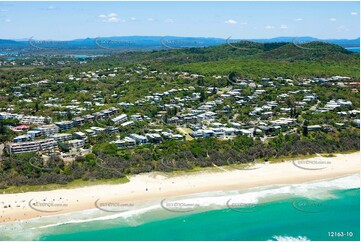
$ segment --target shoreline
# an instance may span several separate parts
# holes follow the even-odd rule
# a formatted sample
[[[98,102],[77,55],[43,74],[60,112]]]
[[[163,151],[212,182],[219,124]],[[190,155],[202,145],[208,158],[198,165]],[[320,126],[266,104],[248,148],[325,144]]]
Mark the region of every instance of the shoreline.
[[[193,172],[168,173],[154,172],[130,176],[130,182],[123,184],[112,184],[37,192],[33,192],[6,194],[0,194],[0,223],[4,223],[69,213],[98,208],[97,202],[108,203],[143,203],[156,199],[168,199],[173,197],[190,195],[205,192],[228,191],[253,188],[271,185],[277,185],[298,184],[312,181],[335,178],[360,173],[360,151],[349,154],[336,154],[332,157],[319,156],[301,160],[308,162],[308,167],[303,164],[304,169],[300,168],[295,161],[275,163],[256,164],[254,169],[238,169],[231,167],[213,167],[212,171],[208,170]],[[316,162],[324,164],[319,166]]]

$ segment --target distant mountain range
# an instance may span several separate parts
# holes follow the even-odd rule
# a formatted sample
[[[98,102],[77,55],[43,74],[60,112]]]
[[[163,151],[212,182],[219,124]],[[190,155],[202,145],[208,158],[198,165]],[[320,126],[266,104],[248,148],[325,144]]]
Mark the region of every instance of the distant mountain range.
[[[126,36],[118,37],[100,37],[94,38],[76,39],[67,41],[47,40],[38,40],[33,38],[17,40],[0,39],[0,51],[25,51],[25,52],[33,50],[41,52],[53,50],[85,51],[92,50],[104,51],[106,50],[145,51],[167,49],[175,49],[195,47],[206,47],[226,44],[230,44],[241,41],[242,39],[231,39],[231,37],[226,39],[220,38],[189,37],[161,36]],[[285,42],[292,42],[297,45],[301,45],[311,42],[318,41],[327,43],[336,44],[345,48],[350,47],[360,47],[360,38],[352,39],[319,39],[305,36],[303,37],[279,37],[267,39],[244,39],[245,40],[260,43]]]

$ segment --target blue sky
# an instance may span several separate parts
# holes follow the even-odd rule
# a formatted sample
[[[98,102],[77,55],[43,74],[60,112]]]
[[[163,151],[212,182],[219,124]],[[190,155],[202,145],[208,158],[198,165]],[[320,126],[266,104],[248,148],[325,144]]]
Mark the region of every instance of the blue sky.
[[[203,37],[240,38],[268,38],[282,36],[309,36],[321,38],[354,38],[359,37],[360,24],[359,19],[359,2],[353,2],[0,2],[0,39],[19,39],[33,37],[37,39],[48,39],[67,40],[79,38],[139,35],[154,36],[166,36],[164,35]]]

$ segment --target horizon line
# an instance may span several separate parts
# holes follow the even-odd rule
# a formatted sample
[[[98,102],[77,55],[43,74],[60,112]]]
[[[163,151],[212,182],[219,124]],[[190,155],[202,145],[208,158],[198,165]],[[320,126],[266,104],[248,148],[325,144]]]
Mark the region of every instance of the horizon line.
[[[277,36],[273,37],[251,38],[230,38],[233,36],[223,37],[217,37],[195,36],[187,36],[165,35],[117,35],[119,36],[115,35],[114,36],[110,36],[82,37],[77,37],[70,39],[62,39],[64,40],[56,39],[43,39],[39,38],[38,40],[54,40],[67,41],[82,40],[89,39],[104,38],[125,37],[159,37],[161,38],[166,37],[187,38],[194,38],[215,39],[220,39],[225,40],[229,39],[236,40],[267,40],[279,38],[312,38],[320,40],[355,40],[360,39],[360,35],[359,37],[351,38],[336,38],[332,37],[326,38],[320,38],[312,36]],[[32,36],[28,38],[0,38],[0,40],[24,41],[28,41],[32,38],[35,40],[38,38],[33,38],[35,36]]]

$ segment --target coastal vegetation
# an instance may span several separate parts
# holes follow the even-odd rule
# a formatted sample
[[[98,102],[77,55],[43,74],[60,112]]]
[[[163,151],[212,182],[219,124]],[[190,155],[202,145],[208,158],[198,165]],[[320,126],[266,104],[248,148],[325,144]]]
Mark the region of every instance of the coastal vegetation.
[[[144,146],[134,149],[128,149],[118,150],[114,144],[104,143],[94,145],[93,154],[78,157],[69,164],[64,164],[60,159],[51,158],[45,163],[34,153],[28,153],[3,159],[0,164],[2,173],[0,180],[1,190],[14,186],[56,184],[66,184],[75,180],[92,181],[106,179],[123,178],[127,175],[155,171],[167,172],[185,170],[201,167],[218,166],[249,163],[260,159],[264,161],[274,158],[286,156],[293,157],[315,154],[344,152],[350,150],[358,150],[360,137],[357,129],[349,132],[339,132],[329,135],[319,132],[307,137],[303,137],[299,134],[287,135],[279,135],[266,143],[243,136],[226,141],[210,138],[179,142],[173,141],[166,142],[157,146],[152,145]]]

